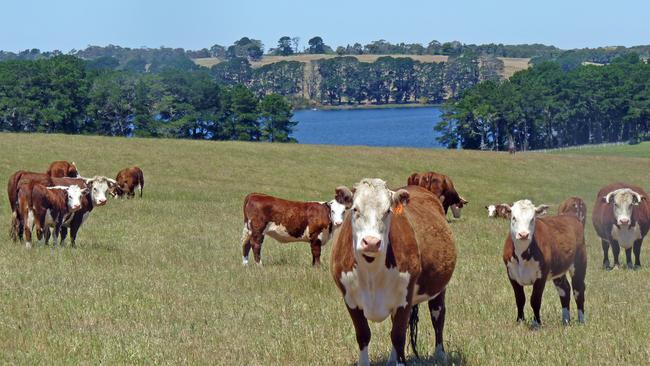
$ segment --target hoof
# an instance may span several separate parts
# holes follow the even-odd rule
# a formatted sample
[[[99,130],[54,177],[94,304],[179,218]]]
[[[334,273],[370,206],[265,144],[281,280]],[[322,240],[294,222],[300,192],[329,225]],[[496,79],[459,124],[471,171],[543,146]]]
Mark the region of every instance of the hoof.
[[[533,330],[535,331],[540,329],[541,327],[541,323],[536,321],[537,320],[533,320],[531,323],[531,330]]]
[[[638,265],[634,265],[633,270],[639,270],[641,269],[641,265],[639,263]]]
[[[564,326],[568,326],[570,323],[570,314],[569,309],[565,308],[563,308],[562,311],[562,323]]]
[[[634,269],[634,265],[630,262],[629,262],[626,264],[627,268],[628,269]]]
[[[581,324],[585,324],[586,320],[583,311],[578,310],[578,323]]]

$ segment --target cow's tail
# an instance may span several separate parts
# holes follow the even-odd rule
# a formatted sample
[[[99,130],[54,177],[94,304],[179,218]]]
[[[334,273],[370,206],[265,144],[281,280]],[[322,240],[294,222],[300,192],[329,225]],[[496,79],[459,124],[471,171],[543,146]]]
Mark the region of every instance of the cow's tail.
[[[418,312],[419,308],[419,304],[414,304],[411,309],[411,313],[409,321],[409,328],[410,344],[414,354],[415,354],[416,358],[420,359],[417,349],[418,324],[419,319]]]
[[[140,169],[138,172],[139,183],[140,182],[140,196],[142,199],[144,184],[144,176],[142,171]]]

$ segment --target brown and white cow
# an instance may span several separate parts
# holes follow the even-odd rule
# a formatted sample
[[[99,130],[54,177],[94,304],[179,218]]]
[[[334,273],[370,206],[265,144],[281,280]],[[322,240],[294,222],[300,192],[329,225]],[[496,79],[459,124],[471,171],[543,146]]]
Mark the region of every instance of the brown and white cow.
[[[574,215],[564,215],[541,217],[548,209],[547,205],[535,206],[530,200],[519,200],[506,210],[510,218],[510,228],[503,250],[503,259],[511,285],[514,291],[517,308],[517,321],[524,321],[524,307],[526,300],[523,286],[532,285],[531,305],[534,315],[532,324],[535,329],[541,325],[540,311],[543,292],[547,281],[552,279],[559,295],[562,307],[562,321],[567,326],[570,321],[570,295],[572,286],[578,312],[578,323],[585,322],[584,312],[585,280],[587,259],[583,225]],[[566,277],[567,271],[572,276],[571,286]]]
[[[608,252],[611,244],[614,261],[614,267],[618,267],[620,247],[625,248],[627,268],[640,268],[640,256],[643,239],[650,229],[650,201],[646,192],[640,187],[623,183],[615,183],[604,187],[598,192],[592,214],[592,221],[597,234],[601,238],[604,257],[603,264],[605,269],[611,269]],[[632,249],[636,257],[633,265],[632,261]]]
[[[581,198],[577,197],[569,197],[559,205],[558,210],[558,215],[572,215],[576,217],[581,222],[584,228],[586,222],[587,208],[586,204]]]
[[[340,290],[354,326],[359,349],[359,365],[369,365],[368,350],[371,334],[367,321],[380,322],[391,316],[392,322],[391,338],[393,347],[389,361],[402,365],[406,364],[405,351],[406,327],[411,324],[411,345],[416,351],[415,332],[417,324],[417,304],[427,301],[436,337],[436,354],[444,353],[443,340],[443,331],[445,320],[445,293],[456,264],[456,248],[440,200],[428,190],[418,186],[410,185],[395,191],[389,189],[383,180],[366,178],[357,183],[352,191],[346,187],[336,188],[337,201],[351,208],[333,244],[331,260],[331,273],[337,286]]]
[[[79,177],[79,174],[75,162],[59,161],[55,161],[50,164],[46,173],[49,176],[58,178],[63,177],[67,177],[74,178]]]
[[[485,207],[488,213],[488,217],[501,218],[508,218],[508,214],[507,212],[509,205],[505,203],[501,203],[503,204],[493,204],[486,206]]]
[[[45,186],[49,186],[53,185],[50,176],[46,174],[21,170],[12,174],[9,178],[7,188],[8,198],[11,210],[11,219],[10,236],[15,243],[18,239],[22,240],[22,235],[24,230],[23,225],[23,221],[20,216],[18,208],[18,190],[21,185],[31,182],[41,184]]]
[[[60,232],[64,217],[75,212],[81,208],[81,197],[88,192],[75,185],[69,186],[61,186],[47,187],[34,181],[20,185],[18,192],[18,203],[20,215],[23,219],[23,234],[27,248],[31,248],[32,234],[32,230],[36,228],[38,240],[44,239],[44,231],[50,227],[54,227],[54,234],[55,242]]]
[[[243,259],[243,264],[247,266],[249,251],[253,249],[254,258],[256,263],[261,265],[261,248],[265,235],[269,236],[282,243],[293,242],[309,242],[311,246],[312,258],[312,265],[320,266],[321,246],[325,245],[332,235],[333,231],[337,229],[342,222],[345,207],[335,200],[327,202],[310,202],[290,201],[259,193],[252,193],[246,196],[244,203],[244,226],[242,235]]]
[[[135,166],[130,168],[125,168],[118,173],[115,179],[117,183],[116,187],[110,191],[112,196],[121,198],[126,194],[128,198],[133,198],[135,195],[135,190],[138,186],[140,190],[140,197],[142,197],[144,184],[144,178],[142,170],[139,167]]]
[[[469,203],[458,194],[454,187],[453,181],[446,175],[434,172],[426,172],[424,173],[413,173],[407,180],[407,185],[414,185],[423,187],[430,191],[440,199],[444,208],[445,216],[447,213],[449,208],[451,207],[454,218],[461,218],[461,210],[465,204]]]

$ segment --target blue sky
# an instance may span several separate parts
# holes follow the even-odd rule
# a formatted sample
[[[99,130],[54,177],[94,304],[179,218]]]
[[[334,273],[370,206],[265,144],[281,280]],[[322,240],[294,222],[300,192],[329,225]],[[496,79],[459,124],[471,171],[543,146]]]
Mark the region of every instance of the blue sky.
[[[30,48],[67,51],[93,45],[116,44],[129,47],[182,47],[188,49],[198,49],[218,43],[226,46],[243,36],[262,40],[266,48],[275,46],[277,39],[284,35],[301,37],[302,46],[314,35],[321,35],[327,44],[334,47],[356,42],[364,44],[377,39],[385,39],[391,42],[416,42],[425,44],[434,39],[441,41],[459,40],[464,43],[544,43],[566,48],[577,48],[616,45],[650,44],[650,0],[587,1],[583,0],[554,0],[538,1],[518,0],[375,1],[335,0],[322,1],[254,0],[222,1],[194,0],[175,1],[127,0],[2,0],[0,7],[0,49],[14,51]]]

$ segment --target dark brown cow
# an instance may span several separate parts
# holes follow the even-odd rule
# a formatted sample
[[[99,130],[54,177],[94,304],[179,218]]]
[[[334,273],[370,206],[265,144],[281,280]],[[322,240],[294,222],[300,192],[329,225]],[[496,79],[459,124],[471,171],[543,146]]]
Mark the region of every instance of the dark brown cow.
[[[603,265],[606,270],[611,269],[608,252],[611,244],[614,261],[614,267],[618,267],[620,247],[625,248],[627,268],[639,269],[641,265],[640,261],[641,247],[643,239],[650,229],[650,201],[646,192],[640,187],[623,183],[615,183],[604,187],[598,192],[592,214],[592,221],[597,234],[601,238],[604,257]],[[636,258],[632,265],[632,249]]]
[[[581,198],[577,197],[569,197],[559,205],[558,210],[558,215],[572,215],[576,217],[581,222],[584,228],[586,222],[587,208],[586,204]]]
[[[142,197],[144,184],[144,178],[142,170],[139,167],[135,166],[133,167],[124,169],[119,172],[116,177],[117,186],[110,192],[113,197],[123,197],[125,193],[129,199],[135,197],[135,190],[138,186],[140,190],[140,197]]]
[[[60,178],[61,177],[68,177],[75,178],[79,176],[75,162],[59,161],[55,161],[50,164],[46,173],[48,176]]]
[[[51,186],[52,184],[50,176],[46,174],[20,170],[11,175],[8,181],[7,188],[8,198],[12,214],[10,232],[10,236],[13,241],[22,240],[23,228],[22,224],[23,222],[18,211],[18,194],[19,186],[33,181],[36,183],[46,186]],[[31,189],[30,191],[23,194],[31,194]]]
[[[73,213],[81,208],[81,197],[85,194],[87,190],[82,189],[75,185],[65,187],[61,186],[47,187],[33,180],[20,185],[18,191],[18,210],[22,219],[23,233],[27,248],[31,248],[32,234],[33,227],[36,227],[38,240],[42,240],[44,231],[49,226],[54,227],[54,234],[55,242],[60,232],[64,217],[70,213]]]
[[[327,243],[333,231],[342,223],[345,207],[334,200],[327,202],[303,202],[286,200],[259,193],[252,193],[245,197],[244,206],[244,225],[242,237],[243,255],[243,264],[247,266],[249,251],[253,249],[255,262],[261,265],[261,247],[265,235],[269,235],[276,240],[283,243],[290,242],[307,242],[311,243],[312,259],[312,265],[320,265],[321,246]]]
[[[503,249],[503,259],[511,285],[514,291],[517,308],[517,321],[524,321],[524,307],[526,300],[523,286],[532,285],[531,306],[535,315],[532,324],[535,329],[541,325],[540,312],[542,297],[546,282],[552,278],[559,295],[562,307],[562,321],[567,326],[571,320],[569,310],[571,287],[572,287],[578,311],[578,323],[584,323],[584,298],[587,257],[584,236],[584,227],[575,215],[562,215],[547,217],[538,217],[546,213],[548,206],[544,205],[536,207],[528,200],[521,200],[508,207],[508,214],[511,219],[510,230]],[[568,271],[573,279],[570,285],[566,277]]]
[[[434,172],[426,172],[424,173],[413,173],[407,180],[407,185],[414,185],[423,187],[430,191],[440,199],[444,208],[445,215],[447,214],[449,207],[451,207],[454,218],[460,218],[461,214],[461,210],[468,202],[459,195],[455,189],[452,180],[446,175]]]
[[[359,365],[369,365],[368,350],[371,334],[368,321],[381,322],[390,316],[392,320],[391,338],[393,347],[388,363],[406,364],[405,345],[407,324],[411,325],[411,345],[416,351],[417,304],[427,301],[435,333],[436,354],[444,354],[443,339],[443,330],[445,322],[445,293],[456,264],[456,250],[440,199],[422,187],[411,185],[395,191],[388,189],[385,182],[379,179],[362,179],[351,192],[347,187],[339,187],[336,191],[337,200],[351,208],[333,245],[331,260],[331,273],[342,294],[355,329],[359,350]]]

